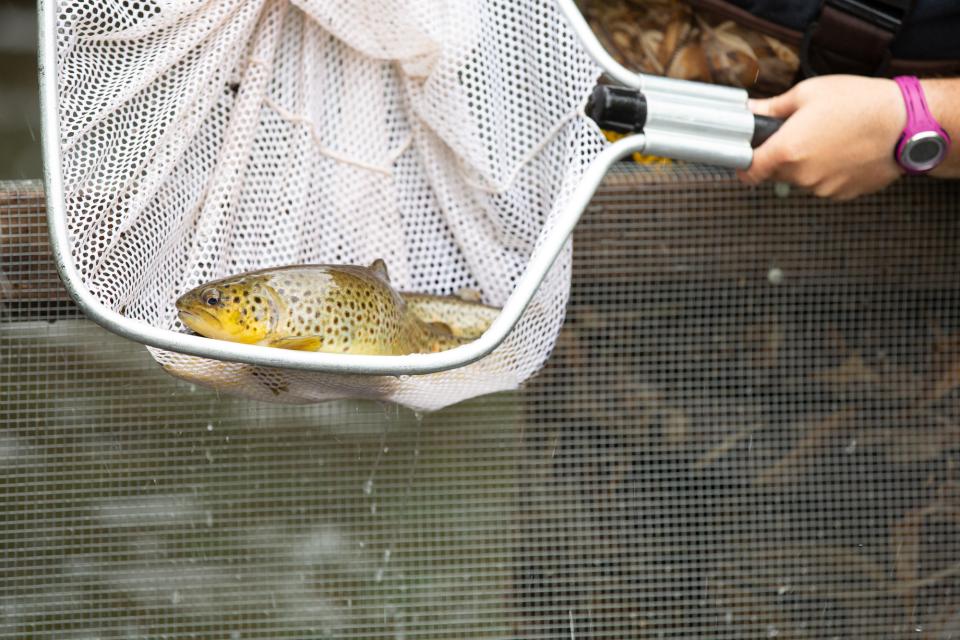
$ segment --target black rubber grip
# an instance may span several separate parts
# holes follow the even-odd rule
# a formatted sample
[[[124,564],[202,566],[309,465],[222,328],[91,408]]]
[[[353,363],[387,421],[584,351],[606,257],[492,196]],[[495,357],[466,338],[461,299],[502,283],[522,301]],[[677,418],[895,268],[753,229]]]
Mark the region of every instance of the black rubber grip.
[[[777,131],[783,123],[783,120],[766,116],[754,115],[754,132],[751,141],[751,146],[754,148],[758,147]]]
[[[603,129],[623,133],[633,133],[642,131],[647,117],[646,101],[644,97],[638,90],[629,88],[611,85],[598,85],[592,93],[585,109],[586,114],[592,119]]]

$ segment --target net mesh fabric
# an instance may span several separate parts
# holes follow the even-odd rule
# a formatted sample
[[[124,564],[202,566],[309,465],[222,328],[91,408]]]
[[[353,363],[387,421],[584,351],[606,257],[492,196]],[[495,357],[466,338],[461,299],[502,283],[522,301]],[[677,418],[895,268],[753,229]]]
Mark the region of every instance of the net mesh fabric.
[[[227,1],[212,3],[63,2],[58,11],[58,73],[65,200],[72,251],[85,284],[102,302],[132,319],[179,331],[174,302],[183,291],[224,275],[270,266],[311,263],[366,264],[383,257],[399,290],[448,294],[464,287],[479,288],[488,304],[502,305],[603,140],[579,109],[599,74],[550,0],[325,2]],[[271,370],[150,349],[156,360],[177,375],[252,397],[298,403],[350,396],[393,400],[416,409],[434,409],[476,395],[515,387],[541,367],[557,339],[569,290],[571,247],[566,247],[515,330],[491,356],[460,370],[403,379]]]

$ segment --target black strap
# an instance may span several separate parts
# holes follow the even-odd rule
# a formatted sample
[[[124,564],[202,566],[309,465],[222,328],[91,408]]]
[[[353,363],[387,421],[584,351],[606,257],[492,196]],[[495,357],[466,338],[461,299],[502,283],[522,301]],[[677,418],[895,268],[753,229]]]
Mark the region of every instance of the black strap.
[[[800,52],[801,73],[807,77],[829,73],[850,73],[875,76],[886,74],[891,59],[890,46],[899,32],[913,5],[913,0],[823,0],[818,16],[805,31]]]

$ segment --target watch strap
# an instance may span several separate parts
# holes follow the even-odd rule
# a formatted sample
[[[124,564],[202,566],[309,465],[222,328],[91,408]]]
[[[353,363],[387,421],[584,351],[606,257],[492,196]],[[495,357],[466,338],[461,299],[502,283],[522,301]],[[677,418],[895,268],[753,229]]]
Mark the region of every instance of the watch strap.
[[[940,125],[930,112],[925,97],[922,87],[917,77],[913,76],[898,76],[893,79],[898,86],[902,94],[906,110],[906,124],[896,147],[895,154],[898,163],[909,173],[925,173],[904,165],[900,160],[904,147],[915,135],[925,132],[935,132],[943,138],[948,151],[951,141],[949,135]]]

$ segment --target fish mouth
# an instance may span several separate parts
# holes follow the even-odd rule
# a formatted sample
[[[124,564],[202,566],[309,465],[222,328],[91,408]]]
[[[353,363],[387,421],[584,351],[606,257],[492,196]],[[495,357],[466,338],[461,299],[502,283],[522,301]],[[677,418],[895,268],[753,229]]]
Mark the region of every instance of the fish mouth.
[[[179,309],[178,314],[181,321],[185,326],[202,335],[208,335],[213,330],[219,329],[221,325],[218,319],[212,314],[203,310],[193,310]]]

